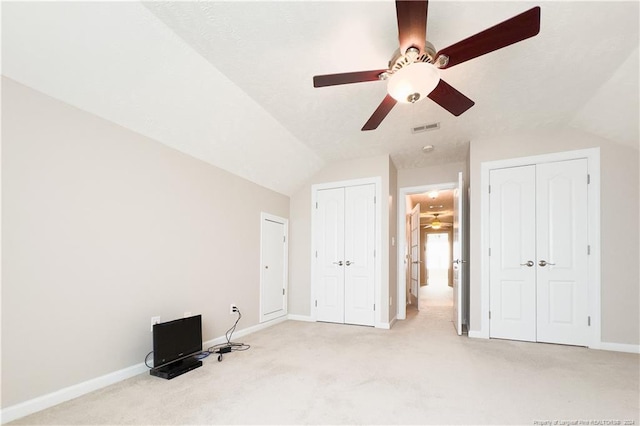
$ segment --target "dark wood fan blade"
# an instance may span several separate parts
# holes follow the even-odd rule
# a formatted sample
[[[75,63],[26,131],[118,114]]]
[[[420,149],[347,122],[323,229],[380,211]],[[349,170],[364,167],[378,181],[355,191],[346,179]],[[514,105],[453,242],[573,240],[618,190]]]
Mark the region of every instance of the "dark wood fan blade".
[[[450,59],[446,65],[441,67],[443,69],[449,68],[469,60],[502,48],[534,36],[538,34],[540,29],[540,7],[535,7],[510,19],[481,32],[439,51],[436,56],[445,55]]]
[[[413,46],[420,49],[420,53],[424,53],[425,44],[428,6],[428,1],[410,1],[396,0],[396,6],[399,40],[401,54],[405,54],[407,49]]]
[[[381,70],[375,70],[355,72],[336,74],[314,76],[313,79],[314,87],[322,87],[346,84],[362,82],[375,81],[380,80],[379,75],[387,70],[383,69]]]
[[[387,94],[386,96],[378,107],[373,114],[365,124],[361,130],[363,131],[372,130],[376,129],[382,121],[388,114],[397,102],[394,98]]]
[[[428,96],[428,97],[455,116],[459,116],[473,106],[475,103],[470,99],[441,79],[436,87]]]

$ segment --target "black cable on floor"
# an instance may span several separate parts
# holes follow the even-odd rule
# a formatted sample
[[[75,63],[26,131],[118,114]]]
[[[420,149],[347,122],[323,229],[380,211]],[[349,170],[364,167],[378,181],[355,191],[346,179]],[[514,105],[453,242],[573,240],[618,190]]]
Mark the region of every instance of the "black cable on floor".
[[[238,323],[242,316],[240,310],[236,308],[238,315],[238,317],[232,327],[225,333],[226,343],[215,345],[206,350],[210,353],[220,353],[220,348],[230,348],[230,351],[244,351],[249,349],[250,345],[242,343],[237,343],[231,341],[233,333],[235,332]]]

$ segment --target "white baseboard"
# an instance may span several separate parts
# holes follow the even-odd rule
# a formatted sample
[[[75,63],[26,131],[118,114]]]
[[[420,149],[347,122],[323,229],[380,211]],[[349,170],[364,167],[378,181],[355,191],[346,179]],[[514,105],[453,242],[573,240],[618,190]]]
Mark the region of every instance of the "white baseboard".
[[[287,315],[277,318],[243,329],[234,332],[231,340],[236,340],[236,338],[242,337],[256,332],[275,325],[283,322],[287,320]],[[226,336],[221,336],[214,339],[204,342],[203,343],[203,349],[206,349],[212,346],[224,343],[226,342]]]
[[[59,390],[3,409],[0,415],[1,423],[3,424],[34,413],[59,404],[113,384],[145,372],[149,370],[143,362],[136,365],[70,386]]]
[[[614,343],[604,342],[600,342],[599,348],[593,348],[602,350],[622,352],[640,354],[640,345],[628,344]]]
[[[614,343],[604,342],[600,342],[597,344],[588,346],[591,349],[611,351],[631,353],[640,354],[640,345],[628,344]],[[490,337],[485,334],[479,331],[470,330],[468,333],[468,337],[473,338],[478,338],[487,339]]]
[[[395,324],[397,321],[397,317],[394,317],[390,322],[390,328],[392,328]]]
[[[384,329],[389,330],[391,328],[391,324],[389,323],[384,323],[380,322],[382,323],[377,323],[375,326],[375,328]]]
[[[70,400],[121,381],[149,371],[143,362],[123,369],[61,389],[9,407],[5,408],[0,411],[0,423],[4,424]],[[233,336],[233,340],[272,326],[287,320],[287,315],[279,318],[259,324],[234,332]],[[221,336],[203,343],[203,348],[205,349],[211,346],[226,342],[226,336]]]
[[[468,337],[472,338],[476,338],[487,339],[490,337],[486,335],[486,334],[480,331],[469,330],[468,333]]]
[[[311,316],[299,315],[293,314],[289,314],[288,317],[289,320],[299,321],[310,322],[315,322],[312,318]]]

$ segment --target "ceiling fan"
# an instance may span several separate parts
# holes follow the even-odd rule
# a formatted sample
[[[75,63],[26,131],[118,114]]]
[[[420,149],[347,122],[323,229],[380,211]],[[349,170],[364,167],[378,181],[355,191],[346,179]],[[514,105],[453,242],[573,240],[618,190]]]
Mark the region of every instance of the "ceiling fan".
[[[446,228],[453,226],[451,223],[445,223],[441,222],[438,218],[439,214],[433,214],[434,218],[431,222],[431,223],[424,226],[423,228],[427,229],[429,228],[437,230],[437,229]]]
[[[459,116],[474,105],[473,101],[448,84],[440,78],[440,70],[449,68],[469,60],[537,35],[540,29],[540,7],[535,7],[527,11],[439,51],[426,39],[428,1],[396,0],[396,9],[400,47],[390,60],[388,69],[384,69],[313,76],[314,87],[321,87],[380,80],[388,80],[388,93],[361,130],[375,130],[397,102],[414,103],[428,97],[455,116]]]

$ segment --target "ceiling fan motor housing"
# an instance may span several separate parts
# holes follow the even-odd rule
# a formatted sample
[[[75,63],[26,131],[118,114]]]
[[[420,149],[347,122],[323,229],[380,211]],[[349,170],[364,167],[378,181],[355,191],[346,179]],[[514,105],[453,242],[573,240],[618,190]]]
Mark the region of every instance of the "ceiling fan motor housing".
[[[434,64],[436,52],[435,47],[430,42],[426,41],[424,51],[421,55],[419,49],[413,47],[408,49],[407,52],[400,52],[400,49],[396,49],[392,58],[389,62],[389,69],[388,73],[391,74],[413,63],[424,62]]]

